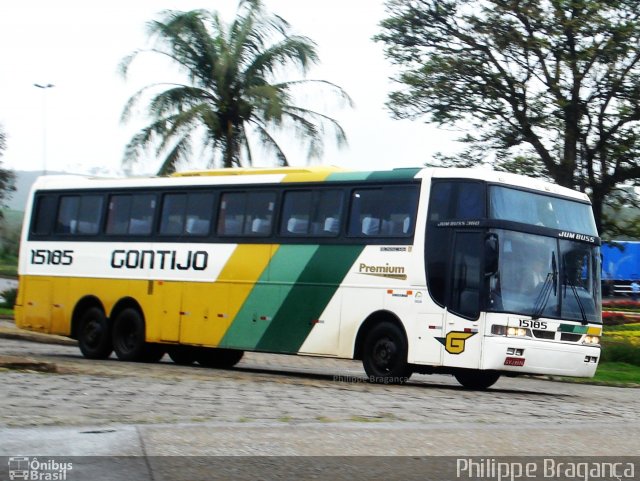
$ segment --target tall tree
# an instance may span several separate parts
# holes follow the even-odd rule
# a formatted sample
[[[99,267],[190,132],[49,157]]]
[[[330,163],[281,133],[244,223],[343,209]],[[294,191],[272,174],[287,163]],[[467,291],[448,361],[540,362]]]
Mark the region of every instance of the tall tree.
[[[313,157],[321,156],[325,129],[333,130],[338,146],[346,142],[345,132],[334,119],[321,113],[296,105],[294,92],[318,86],[350,104],[349,96],[337,85],[321,80],[277,80],[292,67],[304,74],[318,59],[315,45],[309,38],[291,34],[289,24],[281,17],[267,14],[260,0],[240,0],[236,18],[229,24],[224,24],[217,12],[201,10],[185,12],[165,11],[160,19],[148,24],[149,35],[156,40],[154,49],[137,51],[123,60],[121,70],[125,76],[132,61],[143,52],[150,52],[167,57],[181,69],[187,80],[184,84],[157,83],[141,89],[128,102],[123,113],[123,120],[129,119],[133,108],[141,99],[149,97],[148,112],[152,122],[132,138],[125,151],[125,162],[134,162],[145,148],[154,147],[158,156],[163,158],[160,174],[174,172],[177,162],[188,157],[198,141],[209,155],[205,165],[231,167],[253,162],[249,140],[252,134],[275,155],[279,165],[288,165],[288,158],[273,134],[276,130],[292,130],[308,148],[308,156]]]
[[[0,126],[0,207],[5,207],[5,202],[12,194],[15,190],[15,173],[12,171],[1,167],[2,162],[1,159],[6,148],[6,135],[1,125]],[[0,219],[3,219],[3,213],[0,208]]]
[[[458,160],[463,164],[472,165],[490,159],[497,168],[546,176],[564,186],[587,192],[592,200],[597,226],[601,233],[609,224],[602,212],[608,199],[613,202],[621,187],[640,184],[640,9],[636,0],[388,0],[389,17],[382,22],[382,31],[376,38],[385,44],[386,54],[401,69],[397,79],[402,88],[390,94],[388,105],[397,118],[425,118],[443,125],[456,125],[471,133],[461,139],[471,146]]]

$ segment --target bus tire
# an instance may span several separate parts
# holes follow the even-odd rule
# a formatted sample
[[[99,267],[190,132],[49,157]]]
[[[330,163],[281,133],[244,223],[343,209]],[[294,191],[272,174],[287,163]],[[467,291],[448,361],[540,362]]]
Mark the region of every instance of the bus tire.
[[[196,360],[195,351],[196,347],[179,345],[177,346],[171,346],[168,350],[168,354],[172,361],[176,364],[185,366],[194,364]]]
[[[455,373],[454,375],[457,381],[466,389],[479,390],[485,390],[497,382],[500,376],[499,372],[491,371],[474,370],[470,369],[468,370],[462,370]]]
[[[108,321],[103,311],[98,307],[91,307],[85,311],[80,319],[77,338],[79,347],[84,357],[90,359],[105,359],[109,357],[113,351],[111,335]]]
[[[144,361],[145,356],[148,352],[145,340],[145,326],[143,318],[137,309],[131,308],[126,308],[116,316],[113,326],[113,344],[114,350],[119,360],[126,361]]]
[[[219,348],[208,348],[200,347],[195,350],[195,358],[198,363],[204,367],[226,369],[233,367],[241,360],[245,351]]]
[[[412,373],[411,368],[407,361],[407,355],[408,351],[406,337],[400,328],[395,324],[388,322],[383,322],[374,326],[365,337],[362,354],[363,365],[370,382],[388,384],[402,384],[407,382]]]

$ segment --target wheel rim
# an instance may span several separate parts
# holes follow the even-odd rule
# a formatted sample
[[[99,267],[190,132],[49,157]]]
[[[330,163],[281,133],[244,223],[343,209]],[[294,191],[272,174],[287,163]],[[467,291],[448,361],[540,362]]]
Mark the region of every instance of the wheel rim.
[[[94,348],[98,346],[102,338],[103,332],[101,324],[97,319],[89,319],[85,324],[83,331],[83,337],[85,345],[89,347]]]
[[[382,338],[377,340],[373,347],[373,352],[372,359],[374,364],[380,371],[385,372],[391,371],[396,362],[398,350],[396,343],[391,338]]]
[[[139,342],[139,334],[134,326],[129,323],[125,323],[125,324],[119,328],[118,345],[121,351],[127,353],[131,352],[135,349]]]

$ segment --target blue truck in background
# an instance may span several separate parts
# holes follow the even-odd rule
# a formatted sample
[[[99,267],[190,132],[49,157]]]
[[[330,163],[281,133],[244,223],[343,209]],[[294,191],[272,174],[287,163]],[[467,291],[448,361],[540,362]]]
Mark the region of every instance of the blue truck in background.
[[[631,293],[631,283],[634,281],[640,281],[640,241],[612,241],[601,245],[602,265],[602,292],[603,296],[628,295]]]

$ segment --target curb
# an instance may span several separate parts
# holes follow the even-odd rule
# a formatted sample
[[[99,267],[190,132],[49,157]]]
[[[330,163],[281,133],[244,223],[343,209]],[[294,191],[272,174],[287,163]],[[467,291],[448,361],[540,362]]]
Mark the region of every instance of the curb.
[[[56,364],[51,362],[39,361],[30,358],[15,356],[10,356],[0,355],[0,368],[15,370],[23,370],[53,373],[59,372],[58,371]]]
[[[0,327],[0,338],[14,340],[21,340],[31,342],[71,346],[77,346],[77,341],[72,339],[60,336],[45,334],[23,330],[16,328],[8,328]]]

